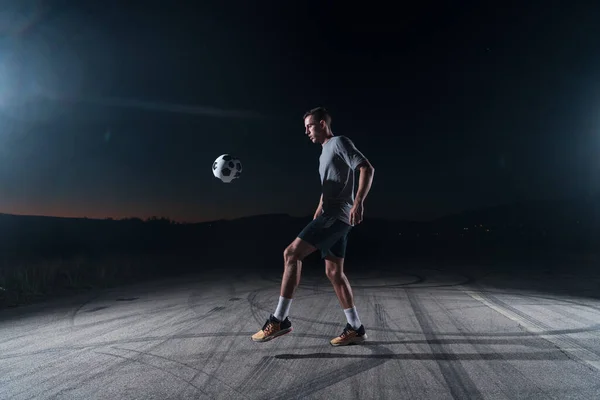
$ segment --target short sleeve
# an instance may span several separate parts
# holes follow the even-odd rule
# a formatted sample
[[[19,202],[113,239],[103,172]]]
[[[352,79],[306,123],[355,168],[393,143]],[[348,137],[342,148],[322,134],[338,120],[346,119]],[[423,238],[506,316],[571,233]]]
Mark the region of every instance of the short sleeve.
[[[338,144],[337,149],[339,154],[350,167],[354,170],[361,164],[367,160],[365,156],[358,150],[354,144],[348,137],[342,136],[338,136]]]

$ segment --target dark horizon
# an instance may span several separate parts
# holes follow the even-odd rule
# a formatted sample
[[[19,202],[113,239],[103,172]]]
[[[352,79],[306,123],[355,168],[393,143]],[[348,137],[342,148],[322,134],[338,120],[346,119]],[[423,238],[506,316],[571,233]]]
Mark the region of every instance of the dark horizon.
[[[573,219],[589,219],[589,224],[600,227],[600,194],[583,196],[564,196],[553,199],[538,199],[471,208],[452,213],[443,214],[433,218],[425,219],[413,219],[372,216],[366,219],[367,224],[370,220],[393,222],[400,222],[424,224],[434,223],[451,218],[458,218],[482,214],[489,217],[499,213],[516,216],[523,213],[523,208],[534,209],[547,218],[546,222],[556,219],[565,218],[566,214],[576,209],[579,213]],[[177,219],[170,216],[157,214],[153,215],[141,216],[134,214],[114,217],[110,216],[76,215],[70,216],[35,214],[24,214],[4,212],[0,210],[0,216],[53,218],[101,220],[139,220],[144,221],[161,220],[179,224],[201,224],[222,221],[228,221],[266,217],[284,216],[296,219],[305,219],[313,217],[313,213],[295,214],[284,212],[270,212],[247,214],[230,217],[218,217],[201,220],[195,220]],[[543,225],[544,221],[539,221]]]

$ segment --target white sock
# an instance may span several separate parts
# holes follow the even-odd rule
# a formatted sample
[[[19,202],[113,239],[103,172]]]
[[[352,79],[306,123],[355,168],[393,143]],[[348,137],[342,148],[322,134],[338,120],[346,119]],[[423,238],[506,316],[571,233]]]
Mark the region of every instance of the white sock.
[[[346,316],[348,322],[352,327],[353,329],[358,330],[362,324],[361,323],[355,306],[353,307],[348,309],[344,309],[344,312]]]
[[[274,317],[278,319],[279,321],[283,321],[288,316],[290,307],[291,305],[292,299],[285,298],[280,296],[277,308],[274,314]]]

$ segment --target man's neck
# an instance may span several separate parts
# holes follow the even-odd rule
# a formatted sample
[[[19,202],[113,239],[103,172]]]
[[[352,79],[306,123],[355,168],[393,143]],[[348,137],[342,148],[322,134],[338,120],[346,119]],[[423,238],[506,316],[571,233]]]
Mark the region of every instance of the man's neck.
[[[329,133],[326,137],[324,141],[322,142],[322,146],[324,146],[330,139],[334,137],[333,133]]]

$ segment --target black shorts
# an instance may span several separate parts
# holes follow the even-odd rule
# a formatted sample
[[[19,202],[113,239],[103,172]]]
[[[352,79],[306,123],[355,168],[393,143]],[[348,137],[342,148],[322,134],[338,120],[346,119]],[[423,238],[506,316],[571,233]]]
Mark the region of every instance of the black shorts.
[[[322,214],[312,221],[299,233],[298,237],[312,245],[321,251],[322,259],[329,255],[341,258],[345,258],[348,236],[352,226],[347,224],[335,217]]]

